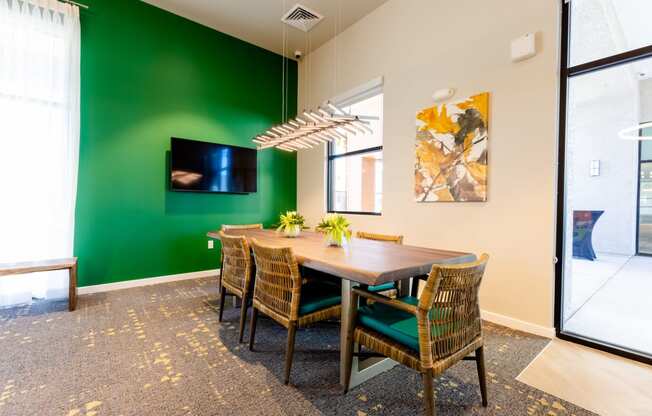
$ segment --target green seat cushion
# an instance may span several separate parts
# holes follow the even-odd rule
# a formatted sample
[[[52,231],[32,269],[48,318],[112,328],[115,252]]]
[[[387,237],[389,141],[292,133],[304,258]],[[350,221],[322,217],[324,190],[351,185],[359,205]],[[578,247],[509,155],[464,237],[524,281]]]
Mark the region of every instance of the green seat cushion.
[[[313,282],[303,285],[301,291],[299,312],[299,316],[301,316],[316,312],[341,303],[341,289],[334,285],[321,282]]]
[[[395,288],[394,282],[390,282],[386,283],[374,286],[370,286],[366,289],[371,292],[381,292],[391,290]]]
[[[378,332],[399,343],[415,351],[419,351],[418,333],[416,316],[409,313],[378,302],[360,307],[358,311],[358,323],[363,326]],[[409,296],[398,298],[398,300],[416,306],[419,299]],[[434,327],[433,331],[433,335],[438,335],[442,333],[444,328]],[[433,308],[430,315],[437,314]]]

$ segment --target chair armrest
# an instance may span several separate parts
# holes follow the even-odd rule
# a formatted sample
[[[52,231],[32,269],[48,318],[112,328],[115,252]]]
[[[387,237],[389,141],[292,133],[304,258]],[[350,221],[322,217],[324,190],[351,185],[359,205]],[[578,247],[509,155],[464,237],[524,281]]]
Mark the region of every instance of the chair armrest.
[[[417,313],[417,307],[413,305],[394,299],[378,294],[370,292],[366,290],[358,288],[353,288],[352,291],[355,294],[375,302],[378,302],[414,315],[418,314]]]

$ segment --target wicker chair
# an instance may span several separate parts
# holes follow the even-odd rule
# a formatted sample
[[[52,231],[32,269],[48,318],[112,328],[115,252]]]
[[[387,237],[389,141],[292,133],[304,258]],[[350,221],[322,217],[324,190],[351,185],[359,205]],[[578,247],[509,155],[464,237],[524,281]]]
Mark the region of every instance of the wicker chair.
[[[303,285],[298,265],[291,248],[280,248],[260,245],[253,237],[251,243],[254,253],[256,268],[256,273],[253,297],[253,309],[250,326],[250,340],[249,349],[253,350],[258,312],[261,312],[288,329],[288,333],[285,366],[284,383],[288,385],[294,349],[296,331],[298,327],[303,327],[319,321],[339,317],[341,313],[341,292],[336,286],[317,282],[313,282]]]
[[[388,235],[372,233],[364,232],[360,231],[356,233],[356,237],[362,239],[375,240],[377,241],[390,242],[398,244],[403,244],[403,235]]]
[[[224,224],[220,227],[222,231],[233,230],[238,230],[259,229],[263,229],[263,224],[258,223],[256,224],[242,224],[236,225]]]
[[[220,283],[220,295],[219,314],[218,321],[222,322],[225,300],[227,291],[231,294],[242,300],[239,333],[239,342],[243,342],[244,329],[248,307],[248,300],[250,296],[252,285],[252,262],[250,248],[245,237],[239,236],[229,236],[220,230],[220,238],[222,246],[222,269]]]
[[[483,254],[479,260],[466,264],[433,266],[420,299],[412,297],[393,299],[356,288],[353,289],[351,314],[347,317],[350,329],[347,334],[345,350],[346,364],[349,370],[346,375],[345,384],[347,391],[350,380],[350,370],[354,353],[354,342],[420,372],[424,382],[424,396],[427,415],[434,415],[433,378],[461,360],[476,360],[483,406],[487,406],[487,394],[482,331],[478,298],[478,292],[489,255]],[[374,300],[373,304],[357,308],[359,297]],[[475,356],[466,356],[475,351]]]
[[[221,231],[236,230],[244,230],[259,229],[263,229],[263,224],[259,223],[254,224],[221,224]],[[221,293],[221,287],[222,287],[221,283],[222,265],[224,260],[223,257],[223,251],[220,251],[220,276],[218,280],[218,286],[220,289],[220,295]],[[236,301],[237,297],[234,301],[233,306],[235,307],[237,302]]]
[[[363,232],[360,231],[356,233],[356,238],[363,239],[372,240],[391,243],[402,245],[403,241],[403,235],[389,235],[373,233]],[[390,282],[375,286],[369,286],[363,285],[362,288],[370,291],[375,293],[384,292],[396,289],[396,282]],[[418,284],[418,280],[414,279],[414,284]]]

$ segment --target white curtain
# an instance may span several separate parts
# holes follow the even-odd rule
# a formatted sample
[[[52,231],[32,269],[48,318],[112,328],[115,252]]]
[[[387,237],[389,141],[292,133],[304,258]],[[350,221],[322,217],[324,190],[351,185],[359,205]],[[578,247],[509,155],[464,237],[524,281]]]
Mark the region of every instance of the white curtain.
[[[72,256],[79,145],[80,27],[78,7],[53,0],[0,0],[0,263],[59,258]],[[51,272],[30,276],[5,277],[0,280],[0,306],[28,302],[33,298],[48,298],[65,297],[67,292],[67,274],[63,272]]]

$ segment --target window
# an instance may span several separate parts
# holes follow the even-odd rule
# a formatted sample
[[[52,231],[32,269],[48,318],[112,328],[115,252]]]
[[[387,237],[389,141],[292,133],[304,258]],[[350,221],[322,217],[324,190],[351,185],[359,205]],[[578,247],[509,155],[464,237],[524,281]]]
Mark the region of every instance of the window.
[[[58,2],[14,1],[0,1],[0,128],[0,186],[3,196],[0,205],[0,263],[7,263],[69,257],[73,254],[73,238],[79,140],[79,84],[80,28],[78,7]],[[0,307],[31,302],[33,298],[55,298],[67,296],[67,272],[48,272],[39,276],[19,276],[0,279]]]
[[[383,97],[382,93],[371,94],[357,94],[358,99],[351,99],[339,106],[347,113],[360,116],[362,120],[367,122],[374,133],[346,133],[340,138],[330,143],[328,147],[328,212],[380,215],[382,208],[382,176],[383,168],[382,135],[382,125]]]

